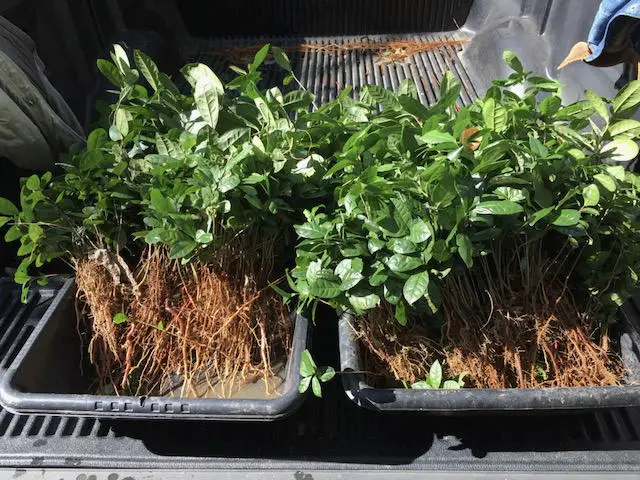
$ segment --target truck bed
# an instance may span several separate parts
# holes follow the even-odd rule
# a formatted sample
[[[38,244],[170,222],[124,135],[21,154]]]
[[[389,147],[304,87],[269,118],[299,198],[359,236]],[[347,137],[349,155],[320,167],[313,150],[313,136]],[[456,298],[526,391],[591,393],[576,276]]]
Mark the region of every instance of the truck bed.
[[[537,475],[582,478],[581,471],[618,479],[624,474],[640,477],[640,409],[621,409],[548,415],[502,415],[449,417],[420,414],[380,414],[357,407],[345,395],[337,379],[324,387],[322,400],[309,396],[300,410],[287,419],[269,424],[206,422],[195,423],[114,421],[47,416],[16,416],[0,408],[0,470],[0,474],[24,478],[65,478],[122,480],[136,478],[284,478],[302,480],[329,478],[502,478],[531,478]],[[502,74],[499,58],[505,47],[517,51],[526,65],[540,73],[548,72],[574,38],[575,28],[585,30],[597,2],[571,13],[571,7],[580,7],[581,0],[554,1],[550,0],[476,0],[466,27],[448,32],[304,36],[300,34],[232,36],[214,39],[192,38],[180,45],[186,58],[206,62],[223,74],[228,63],[242,62],[255,46],[270,42],[288,50],[297,76],[321,103],[333,99],[347,84],[357,89],[368,82],[395,89],[405,78],[414,78],[421,101],[429,105],[438,99],[439,81],[445,71],[451,71],[463,84],[461,104],[469,104],[487,86],[490,79]],[[45,310],[56,289],[40,288],[26,307],[19,305],[17,288],[6,282],[0,289],[0,371],[10,363]],[[318,312],[313,342],[317,363],[337,367],[337,323],[331,311]],[[577,66],[560,79],[569,84],[567,96],[577,95],[586,86],[604,95],[610,94],[616,71]],[[267,66],[266,83],[273,83],[280,72]],[[570,35],[563,36],[563,20]]]

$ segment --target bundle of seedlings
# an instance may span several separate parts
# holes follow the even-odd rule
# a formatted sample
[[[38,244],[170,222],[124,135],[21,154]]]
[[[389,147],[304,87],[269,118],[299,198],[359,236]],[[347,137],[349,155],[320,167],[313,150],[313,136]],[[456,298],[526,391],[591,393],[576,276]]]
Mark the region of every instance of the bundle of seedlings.
[[[458,388],[463,385],[485,388],[515,388],[612,385],[620,383],[624,373],[609,334],[618,308],[637,287],[640,263],[639,177],[622,166],[638,154],[639,122],[630,118],[640,105],[640,82],[631,82],[611,101],[586,91],[586,99],[563,107],[558,83],[528,72],[510,51],[503,56],[513,72],[507,79],[497,80],[484,96],[463,109],[456,106],[461,87],[450,74],[442,79],[439,103],[423,107],[409,84],[396,93],[373,86],[364,87],[359,99],[342,98],[344,107],[360,113],[361,128],[345,143],[328,175],[334,181],[334,202],[308,211],[306,223],[295,227],[301,239],[290,281],[303,305],[319,301],[351,314],[373,384],[412,386],[416,388]]]
[[[76,277],[79,326],[96,372],[99,391],[141,395],[177,393],[183,396],[228,395],[243,381],[273,375],[274,364],[285,362],[291,343],[293,321],[272,286],[283,279],[285,270],[293,260],[293,226],[303,208],[316,204],[325,193],[321,183],[335,141],[348,134],[340,123],[324,121],[322,112],[309,112],[314,96],[303,90],[261,89],[259,67],[270,54],[290,74],[292,69],[283,51],[265,45],[246,69],[235,68],[236,76],[225,86],[205,64],[190,64],[182,68],[184,92],[143,53],[135,50],[132,61],[122,47],[115,45],[111,61],[98,60],[99,69],[116,89],[102,126],[92,131],[85,144],[61,160],[59,173],[23,178],[20,208],[0,199],[0,224],[11,223],[5,241],[19,241],[22,260],[14,276],[26,295],[31,281],[46,282],[47,276],[38,273],[44,265],[60,258],[72,265]]]

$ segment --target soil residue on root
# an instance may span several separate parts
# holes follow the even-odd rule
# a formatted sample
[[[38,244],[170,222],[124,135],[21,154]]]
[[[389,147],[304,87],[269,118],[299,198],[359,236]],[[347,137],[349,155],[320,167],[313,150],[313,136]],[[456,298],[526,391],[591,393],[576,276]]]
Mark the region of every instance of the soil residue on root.
[[[466,386],[481,388],[523,388],[605,386],[618,385],[623,373],[620,360],[613,350],[606,331],[596,317],[592,302],[577,301],[569,286],[571,268],[565,264],[573,259],[569,254],[566,260],[546,257],[540,243],[528,243],[505,251],[498,245],[492,255],[478,259],[473,271],[458,272],[447,277],[441,286],[444,320],[440,334],[432,335],[423,326],[425,319],[411,319],[408,328],[397,325],[389,307],[383,306],[358,323],[359,337],[367,353],[367,367],[397,381],[412,383],[427,377],[429,367],[435,359],[444,360],[445,371],[450,378],[464,374]],[[588,309],[579,307],[588,303]]]
[[[136,286],[114,274],[113,263],[94,258],[76,261],[76,278],[79,306],[92,333],[88,347],[91,361],[96,368],[99,387],[102,391],[114,389],[117,394],[160,395],[178,377],[182,379],[181,397],[196,396],[196,391],[201,391],[203,381],[229,395],[233,386],[244,379],[262,376],[266,379],[273,375],[271,364],[286,357],[291,347],[293,322],[276,294],[264,280],[262,265],[245,258],[206,264],[192,262],[185,266],[169,258],[165,250],[152,248],[145,252],[133,274]],[[114,314],[125,313],[129,321],[114,324]]]

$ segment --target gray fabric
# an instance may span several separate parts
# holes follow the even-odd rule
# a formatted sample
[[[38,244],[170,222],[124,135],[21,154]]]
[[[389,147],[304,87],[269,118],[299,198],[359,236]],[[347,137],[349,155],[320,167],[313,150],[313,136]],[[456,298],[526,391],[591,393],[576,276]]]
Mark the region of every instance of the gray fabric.
[[[8,158],[19,167],[44,170],[52,168],[59,154],[69,149],[72,144],[83,141],[84,136],[80,125],[70,108],[48,80],[44,72],[44,66],[37,55],[34,42],[27,35],[0,15],[0,93],[0,113],[3,117],[0,121],[0,155]]]

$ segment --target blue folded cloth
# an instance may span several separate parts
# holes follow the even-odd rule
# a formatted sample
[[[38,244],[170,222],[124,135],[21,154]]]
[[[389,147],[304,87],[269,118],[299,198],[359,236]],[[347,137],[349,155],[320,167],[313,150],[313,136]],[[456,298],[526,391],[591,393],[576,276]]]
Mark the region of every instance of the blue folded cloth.
[[[592,54],[586,59],[587,63],[593,61],[599,57],[605,49],[608,41],[612,35],[614,21],[622,16],[640,19],[640,0],[603,0],[600,5],[591,28],[588,39],[588,43],[592,50]]]

